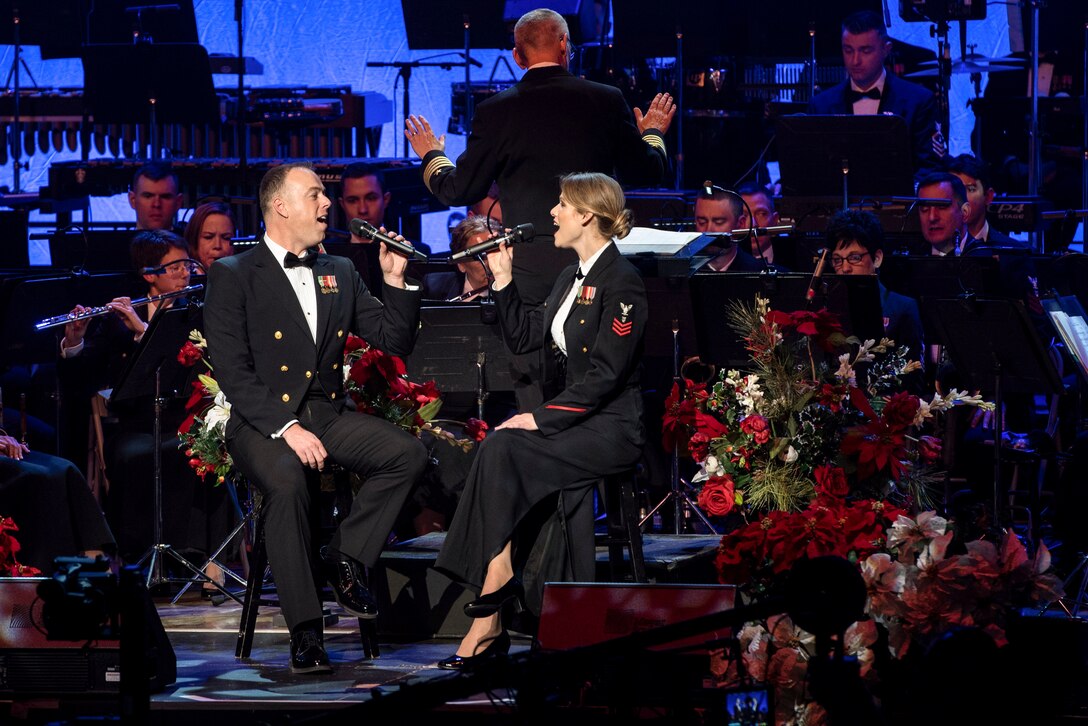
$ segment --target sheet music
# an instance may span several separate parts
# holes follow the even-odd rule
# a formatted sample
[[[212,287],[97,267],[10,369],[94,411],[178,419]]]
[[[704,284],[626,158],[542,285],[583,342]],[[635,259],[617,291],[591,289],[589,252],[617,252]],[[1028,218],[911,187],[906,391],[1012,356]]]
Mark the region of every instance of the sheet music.
[[[634,227],[626,238],[616,241],[617,247],[621,254],[628,255],[647,253],[658,255],[675,255],[682,250],[690,243],[703,235],[699,232],[679,232],[641,227]]]
[[[1085,373],[1088,374],[1088,324],[1083,317],[1070,315],[1063,310],[1051,310],[1050,315],[1052,320],[1058,329],[1063,341]]]

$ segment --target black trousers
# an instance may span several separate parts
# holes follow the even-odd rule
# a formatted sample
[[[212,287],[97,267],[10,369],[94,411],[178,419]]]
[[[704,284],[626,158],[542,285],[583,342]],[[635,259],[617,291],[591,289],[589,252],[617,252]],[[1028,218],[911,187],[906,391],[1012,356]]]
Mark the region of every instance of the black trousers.
[[[379,418],[346,410],[338,414],[328,399],[309,399],[298,416],[301,425],[320,439],[332,462],[363,477],[364,484],[330,543],[331,548],[368,566],[375,564],[406,498],[426,466],[426,449],[416,437]],[[312,542],[315,492],[308,484],[308,471],[283,439],[266,437],[244,422],[233,434],[227,446],[238,467],[261,491],[267,550],[285,620],[291,628],[303,622],[321,618],[321,603],[314,585]]]

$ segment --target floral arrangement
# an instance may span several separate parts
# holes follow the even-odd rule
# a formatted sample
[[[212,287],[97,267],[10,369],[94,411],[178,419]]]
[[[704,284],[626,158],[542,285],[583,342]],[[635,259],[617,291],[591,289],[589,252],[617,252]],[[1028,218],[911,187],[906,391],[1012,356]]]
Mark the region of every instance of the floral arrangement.
[[[992,404],[957,390],[925,400],[903,390],[904,378],[920,369],[920,362],[909,359],[908,350],[888,339],[860,341],[846,336],[837,318],[826,310],[787,313],[770,309],[768,300],[758,297],[753,305],[733,301],[727,309],[730,325],[741,335],[751,356],[752,372],[724,371],[710,386],[687,381],[683,393],[676,385],[667,400],[662,439],[666,450],[687,451],[701,468],[692,481],[701,485],[697,503],[712,516],[722,516],[745,504],[750,511],[802,511],[818,496],[817,487],[834,488],[838,494],[925,505],[934,475],[929,469],[941,455],[939,439],[921,433],[937,414],[960,404],[992,409]]]
[[[487,435],[487,423],[471,418],[465,425],[466,438],[460,438],[441,428],[436,416],[442,404],[440,392],[432,380],[419,385],[408,380],[404,363],[399,357],[388,355],[355,336],[349,336],[345,349],[344,371],[346,387],[360,412],[379,416],[416,435],[425,431],[467,452]],[[190,465],[202,479],[213,474],[217,484],[224,482],[233,470],[233,462],[226,448],[224,431],[232,408],[212,375],[214,371],[206,356],[207,341],[199,330],[193,330],[176,358],[182,365],[193,366],[200,362],[206,366],[208,373],[198,375],[186,407],[188,415],[179,429],[179,436]]]
[[[0,517],[0,576],[7,577],[26,577],[41,576],[41,571],[37,568],[20,564],[17,559],[17,555],[21,548],[20,544],[13,534],[20,530],[13,520],[7,517]]]
[[[878,663],[889,658],[901,659],[957,627],[974,626],[990,634],[998,645],[1005,645],[1006,616],[1017,607],[1053,601],[1063,596],[1060,580],[1050,572],[1050,554],[1042,544],[1031,558],[1020,541],[1011,531],[996,541],[982,540],[959,543],[948,521],[929,510],[914,519],[886,503],[865,501],[848,504],[825,499],[805,513],[775,512],[722,539],[717,562],[723,581],[747,574],[739,560],[755,568],[754,579],[760,581],[759,569],[772,574],[787,570],[798,557],[837,554],[858,562],[867,588],[866,617],[846,629],[842,651],[858,660],[861,677],[872,686],[878,682]],[[744,677],[769,685],[775,690],[776,724],[810,724],[824,722],[824,710],[806,697],[808,661],[816,655],[814,637],[795,626],[787,615],[747,624],[737,633],[739,658],[726,658],[721,651],[712,656],[711,672],[722,687],[732,687]]]

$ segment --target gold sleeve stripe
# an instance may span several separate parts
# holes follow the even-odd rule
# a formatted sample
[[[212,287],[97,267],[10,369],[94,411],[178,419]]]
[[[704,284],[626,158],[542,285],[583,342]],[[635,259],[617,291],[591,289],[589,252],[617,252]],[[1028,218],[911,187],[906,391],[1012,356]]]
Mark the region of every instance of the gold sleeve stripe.
[[[643,136],[643,140],[652,147],[658,148],[663,152],[667,153],[664,141],[662,137],[655,134],[647,134]]]
[[[433,175],[446,168],[452,168],[455,166],[449,158],[443,155],[436,155],[426,166],[423,173],[423,180],[428,190],[434,192],[429,185]]]

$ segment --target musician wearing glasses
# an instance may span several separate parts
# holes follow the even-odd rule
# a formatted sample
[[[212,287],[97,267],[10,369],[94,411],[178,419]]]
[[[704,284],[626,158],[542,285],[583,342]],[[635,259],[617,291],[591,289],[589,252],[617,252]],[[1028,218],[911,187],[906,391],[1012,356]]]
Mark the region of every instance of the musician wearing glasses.
[[[456,271],[431,273],[425,276],[423,282],[423,299],[466,302],[489,297],[490,273],[486,266],[486,260],[467,259],[456,263]],[[478,244],[489,239],[492,235],[488,227],[487,218],[483,216],[469,216],[461,221],[453,230],[450,245],[450,254],[456,254],[471,246]]]
[[[58,370],[69,419],[85,431],[92,400],[100,391],[117,387],[151,320],[160,309],[188,305],[184,296],[154,300],[158,296],[178,293],[188,287],[195,267],[183,238],[166,230],[148,230],[137,233],[130,246],[130,259],[152,302],[137,306],[129,296],[118,296],[105,306],[108,314],[77,320],[66,325]],[[154,474],[152,424],[154,409],[151,401],[137,398],[123,403],[109,403],[110,418],[104,422],[104,455],[109,488],[104,503],[107,519],[117,539],[119,553],[125,561],[136,561],[153,543],[152,483]],[[184,402],[190,391],[177,391],[177,397],[168,397],[162,416],[162,444],[164,537],[175,548],[207,551],[229,531],[232,515],[225,487],[214,487],[200,481],[190,468],[174,434],[185,416]],[[190,328],[202,329],[199,307],[190,306]],[[89,308],[79,304],[72,313],[85,313]]]
[[[878,218],[871,213],[854,210],[843,210],[833,217],[826,232],[827,245],[831,252],[830,260],[834,274],[851,275],[877,275],[884,258],[883,249],[883,230]],[[918,304],[915,300],[889,290],[881,284],[879,285],[885,335],[894,340],[897,346],[908,346],[912,359],[922,361],[923,333]]]

